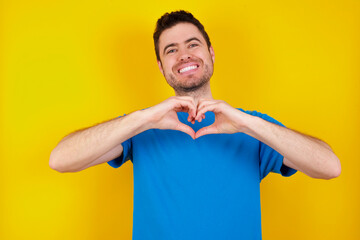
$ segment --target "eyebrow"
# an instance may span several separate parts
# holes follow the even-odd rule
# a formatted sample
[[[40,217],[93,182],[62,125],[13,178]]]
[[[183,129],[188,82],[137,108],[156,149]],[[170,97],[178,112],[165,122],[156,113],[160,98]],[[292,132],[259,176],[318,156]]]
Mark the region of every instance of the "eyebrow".
[[[167,45],[166,45],[163,51],[163,54],[165,54],[167,48],[176,46],[179,44],[177,43],[171,43]],[[189,39],[188,38],[185,42],[184,40],[184,43],[192,42],[191,41],[195,40],[199,42],[200,44],[201,42],[198,38],[194,37],[193,37]]]

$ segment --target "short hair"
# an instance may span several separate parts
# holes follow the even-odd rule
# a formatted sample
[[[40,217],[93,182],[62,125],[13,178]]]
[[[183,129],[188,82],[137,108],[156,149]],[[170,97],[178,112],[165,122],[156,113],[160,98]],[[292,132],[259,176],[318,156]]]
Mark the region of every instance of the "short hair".
[[[162,17],[158,19],[153,37],[154,41],[155,49],[157,60],[161,61],[160,60],[159,47],[159,38],[163,31],[174,26],[179,23],[184,23],[184,22],[193,24],[194,25],[198,28],[201,33],[206,41],[208,48],[210,48],[211,44],[209,37],[205,30],[203,25],[189,12],[182,10],[178,10],[180,11],[176,11],[169,13],[165,13]]]

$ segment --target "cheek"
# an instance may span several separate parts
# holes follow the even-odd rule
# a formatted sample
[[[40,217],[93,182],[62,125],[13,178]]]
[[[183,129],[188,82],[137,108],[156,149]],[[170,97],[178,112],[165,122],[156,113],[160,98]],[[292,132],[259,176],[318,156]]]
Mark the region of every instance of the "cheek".
[[[207,54],[204,59],[206,59],[206,60],[208,64],[212,64],[213,62],[212,56],[209,54]]]
[[[202,51],[196,51],[198,52],[194,52],[194,56],[198,57],[197,58],[206,62],[210,60],[211,59],[211,55],[209,53]]]
[[[162,66],[164,67],[164,71],[167,72],[172,71],[172,67],[173,68],[175,64],[172,63],[174,62],[167,60],[169,61],[165,61],[167,62]]]
[[[166,73],[168,73],[172,71],[172,70],[171,66],[167,65],[166,64],[164,71]]]

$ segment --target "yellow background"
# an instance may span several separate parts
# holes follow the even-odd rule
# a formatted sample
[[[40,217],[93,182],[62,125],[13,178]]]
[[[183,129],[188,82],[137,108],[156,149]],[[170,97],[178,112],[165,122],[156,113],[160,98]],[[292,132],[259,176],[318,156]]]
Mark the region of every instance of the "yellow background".
[[[0,70],[1,84],[0,239],[131,239],[132,225],[133,178],[131,161],[116,170],[104,163],[77,173],[59,173],[51,169],[48,164],[50,153],[62,137],[73,131],[99,123],[138,109],[155,105],[173,94],[157,67],[152,38],[156,20],[165,12],[180,9],[190,10],[204,25],[215,49],[216,60],[212,88],[214,98],[224,100],[233,106],[268,114],[289,127],[325,140],[339,157],[342,164],[341,177],[328,181],[311,178],[299,172],[288,179],[272,173],[261,183],[263,239],[360,239],[359,221],[360,211],[359,145],[360,127],[360,69],[360,4],[359,0],[255,1],[90,1],[30,1],[8,0],[0,2]]]

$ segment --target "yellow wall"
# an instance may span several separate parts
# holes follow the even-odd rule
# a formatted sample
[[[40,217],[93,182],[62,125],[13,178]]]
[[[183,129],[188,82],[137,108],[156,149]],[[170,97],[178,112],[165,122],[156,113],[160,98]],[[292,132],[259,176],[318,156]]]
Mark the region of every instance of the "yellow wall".
[[[0,239],[131,239],[133,183],[132,166],[130,162],[116,170],[104,164],[76,173],[59,173],[51,169],[48,164],[50,153],[63,136],[77,129],[87,127],[135,110],[155,105],[173,94],[158,70],[153,49],[152,36],[156,20],[165,12],[180,9],[190,10],[203,23],[210,36],[216,54],[215,71],[212,81],[213,96],[217,99],[221,99],[236,107],[266,113],[293,129],[321,138],[330,144],[342,163],[341,177],[329,181],[310,178],[300,172],[288,179],[272,173],[261,183],[263,239],[360,239],[359,223],[360,181],[359,173],[360,96],[360,4],[359,0],[255,1],[110,1],[43,1],[5,0],[0,2],[0,56],[1,102],[0,221]]]

